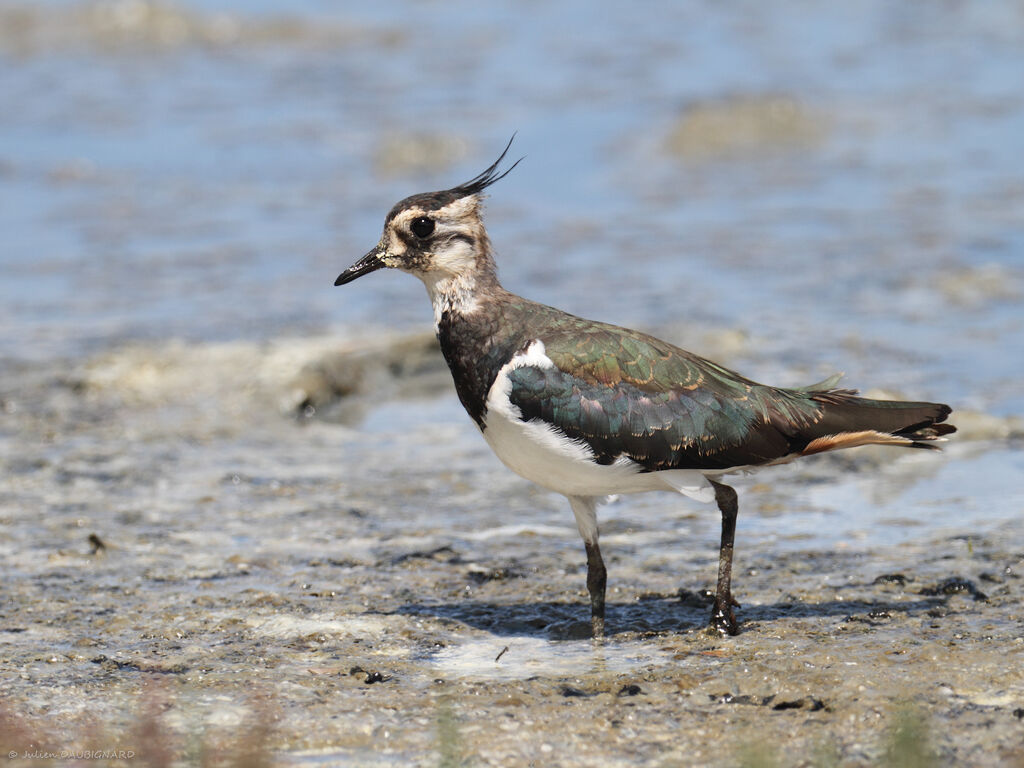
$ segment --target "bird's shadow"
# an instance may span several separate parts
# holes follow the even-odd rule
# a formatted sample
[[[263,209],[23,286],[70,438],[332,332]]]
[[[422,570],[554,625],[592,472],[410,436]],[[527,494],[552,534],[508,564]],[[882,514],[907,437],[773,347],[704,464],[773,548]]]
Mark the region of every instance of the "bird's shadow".
[[[505,603],[463,600],[451,603],[411,603],[400,606],[394,613],[423,617],[431,617],[458,623],[489,632],[496,636],[541,638],[551,640],[577,640],[591,637],[591,627],[588,604],[546,601]],[[913,601],[861,600],[833,600],[816,603],[781,602],[735,609],[742,631],[754,624],[767,625],[782,619],[821,618],[836,617],[866,626],[876,626],[922,613],[944,602],[941,597],[923,597]],[[675,596],[663,596],[626,603],[608,603],[606,607],[605,635],[686,633],[703,629],[708,623],[712,605],[690,595],[681,599]]]

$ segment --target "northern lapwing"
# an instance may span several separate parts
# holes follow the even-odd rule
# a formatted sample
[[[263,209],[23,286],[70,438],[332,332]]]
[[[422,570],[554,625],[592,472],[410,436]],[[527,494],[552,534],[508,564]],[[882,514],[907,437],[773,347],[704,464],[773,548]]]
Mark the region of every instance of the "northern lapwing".
[[[738,633],[731,591],[732,556],[738,504],[735,490],[721,481],[729,473],[788,462],[799,457],[870,444],[930,448],[956,428],[943,422],[952,410],[945,404],[874,400],[857,397],[854,390],[836,388],[839,375],[807,387],[783,388],[764,385],[645,333],[584,319],[512,294],[500,285],[481,211],[482,192],[514,169],[498,170],[512,142],[495,162],[472,180],[446,190],[410,196],[396,204],[387,215],[380,243],[336,279],[337,286],[384,267],[410,272],[424,282],[434,310],[436,332],[461,402],[501,461],[524,478],[567,497],[586,548],[593,635],[598,638],[604,631],[606,571],[598,544],[597,506],[606,496],[647,491],[675,491],[702,502],[715,501],[723,517],[718,575],[710,626],[725,635]]]

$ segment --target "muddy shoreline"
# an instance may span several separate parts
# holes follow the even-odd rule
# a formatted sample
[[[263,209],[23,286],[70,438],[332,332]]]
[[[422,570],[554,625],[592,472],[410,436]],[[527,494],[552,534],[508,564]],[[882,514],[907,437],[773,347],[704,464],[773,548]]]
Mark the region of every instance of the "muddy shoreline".
[[[958,533],[909,517],[833,541],[787,520],[786,504],[806,505],[799,488],[843,483],[846,476],[900,488],[917,464],[894,471],[867,454],[773,478],[742,481],[735,584],[743,635],[725,640],[703,632],[716,554],[714,512],[661,494],[602,508],[603,538],[610,575],[608,638],[600,645],[583,638],[587,625],[583,553],[562,500],[533,488],[499,466],[438,382],[427,344],[422,363],[403,370],[387,363],[390,349],[407,358],[423,337],[373,340],[374,355],[335,339],[284,345],[126,347],[72,365],[25,364],[0,392],[4,405],[2,688],[5,744],[21,754],[29,741],[68,750],[115,746],[145,754],[155,744],[185,763],[210,749],[238,764],[299,765],[691,765],[874,765],[906,748],[950,764],[1001,765],[1024,758],[1024,643],[1021,639],[1024,533],[1012,514],[964,524]],[[341,370],[391,395],[380,409],[313,402],[297,394],[315,371]],[[980,445],[990,462],[1015,456],[1016,437],[971,441],[971,428],[952,454],[961,461]],[[985,428],[1015,429],[1013,421],[977,418]],[[245,371],[251,386],[235,387],[231,371]],[[383,370],[356,370],[369,359],[383,360]],[[355,384],[338,396],[341,400],[363,396]]]

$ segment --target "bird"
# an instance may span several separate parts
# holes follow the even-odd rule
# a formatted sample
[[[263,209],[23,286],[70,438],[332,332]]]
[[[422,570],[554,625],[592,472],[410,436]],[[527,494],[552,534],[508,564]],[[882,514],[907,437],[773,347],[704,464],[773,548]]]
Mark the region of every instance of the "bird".
[[[585,546],[592,637],[604,636],[607,572],[599,546],[598,505],[613,495],[670,490],[700,502],[716,503],[722,519],[716,591],[707,629],[722,636],[739,634],[731,583],[738,496],[725,477],[834,450],[873,444],[934,450],[956,427],[944,422],[952,409],[946,404],[861,398],[854,389],[837,388],[841,373],[811,386],[785,388],[760,384],[726,367],[642,332],[583,318],[515,295],[499,283],[493,251],[482,217],[483,192],[512,171],[523,158],[500,171],[515,135],[495,162],[469,181],[441,191],[415,194],[397,202],[387,215],[379,243],[334,280],[337,287],[385,267],[413,274],[424,283],[433,308],[436,334],[460,401],[496,456],[512,471],[541,487],[566,496]]]

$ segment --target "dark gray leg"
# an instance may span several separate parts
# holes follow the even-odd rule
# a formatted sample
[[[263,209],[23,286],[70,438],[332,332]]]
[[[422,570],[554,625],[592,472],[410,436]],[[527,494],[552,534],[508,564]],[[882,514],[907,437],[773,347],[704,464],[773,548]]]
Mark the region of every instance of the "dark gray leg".
[[[604,634],[605,602],[607,578],[607,574],[598,543],[594,541],[593,543],[585,542],[588,569],[587,576],[587,586],[590,597],[592,618],[592,630],[594,638],[601,638]]]
[[[736,491],[731,487],[714,481],[710,481],[715,491],[716,501],[722,515],[722,526],[718,578],[715,600],[709,624],[709,628],[723,635],[738,635],[739,628],[732,609],[734,603],[731,592],[731,576],[736,522],[738,511],[738,501]]]
[[[587,578],[587,586],[590,597],[592,618],[592,630],[594,638],[602,638],[604,633],[605,602],[607,574],[598,543],[598,529],[596,515],[597,497],[568,496],[586,550],[588,571]]]

